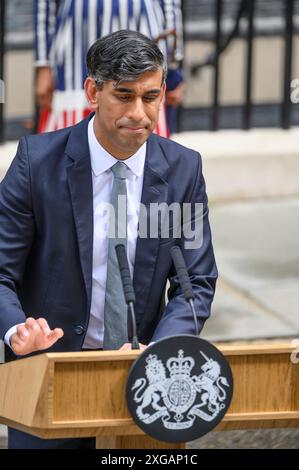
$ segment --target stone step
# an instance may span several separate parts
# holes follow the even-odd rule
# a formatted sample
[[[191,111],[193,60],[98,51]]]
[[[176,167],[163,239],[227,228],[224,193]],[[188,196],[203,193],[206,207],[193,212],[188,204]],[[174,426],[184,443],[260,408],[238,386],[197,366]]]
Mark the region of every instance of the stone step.
[[[298,156],[299,126],[287,131],[276,129],[254,129],[250,131],[230,130],[219,131],[215,133],[209,132],[186,132],[174,135],[172,139],[201,153],[203,160],[204,171],[210,203],[272,197],[282,197],[299,195],[299,160]]]

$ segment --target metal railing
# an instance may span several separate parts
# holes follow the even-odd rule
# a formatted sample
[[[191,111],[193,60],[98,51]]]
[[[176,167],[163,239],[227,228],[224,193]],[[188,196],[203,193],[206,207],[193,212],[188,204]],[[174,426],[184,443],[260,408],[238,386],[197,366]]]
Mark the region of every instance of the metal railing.
[[[4,86],[4,47],[5,19],[5,0],[0,0],[0,86]],[[2,100],[0,99],[0,144],[4,142],[4,103],[1,102]],[[5,93],[4,89],[2,93]],[[1,89],[0,91],[0,96],[1,94]]]
[[[241,34],[240,29],[240,22],[243,17],[246,21],[246,31],[245,35],[246,45],[246,56],[244,92],[243,112],[242,114],[243,120],[242,125],[243,129],[250,129],[252,126],[252,112],[253,108],[252,95],[252,80],[253,70],[254,46],[255,29],[254,24],[256,8],[258,0],[241,0],[232,30],[226,38],[221,29],[224,4],[223,0],[214,0],[215,4],[215,18],[214,50],[204,61],[192,66],[191,71],[191,75],[196,75],[197,71],[203,67],[209,66],[213,66],[212,97],[213,95],[210,117],[210,130],[215,130],[219,129],[220,108],[219,99],[219,84],[221,80],[221,73],[219,65],[219,60],[221,55],[226,49],[230,42]],[[291,124],[291,115],[290,86],[292,77],[294,24],[294,0],[284,0],[284,22],[285,26],[284,43],[284,67],[282,71],[283,79],[283,84],[282,97],[280,107],[280,126],[285,129],[289,128]]]
[[[283,98],[281,114],[281,120],[282,128],[287,129],[290,127],[291,121],[291,112],[290,89],[290,85],[292,77],[292,59],[293,45],[294,23],[293,19],[294,15],[294,0],[286,0],[285,5],[286,5],[285,12],[285,52],[284,71],[283,94]]]
[[[222,0],[210,0],[214,2],[214,16],[215,29],[213,42],[214,46],[213,53],[208,56],[205,60],[192,66],[191,74],[195,75],[200,68],[210,66],[213,68],[213,79],[211,84],[212,90],[212,102],[210,110],[210,121],[209,126],[210,130],[215,130],[219,129],[221,106],[219,98],[219,87],[221,80],[220,56],[234,39],[242,35],[240,25],[243,18],[246,22],[246,31],[243,35],[246,41],[245,74],[245,80],[243,87],[242,121],[241,126],[244,130],[252,128],[252,114],[253,108],[252,89],[253,62],[255,51],[255,47],[254,40],[256,33],[254,25],[257,6],[259,0],[240,0],[239,5],[234,21],[234,25],[230,32],[224,34],[222,25],[224,10],[226,3]],[[290,86],[292,78],[293,52],[294,26],[294,8],[295,0],[285,0],[282,4],[284,7],[283,11],[285,28],[284,37],[284,65],[282,71],[283,90],[281,90],[280,115],[280,127],[287,129],[291,126],[292,120],[292,104],[290,98]],[[4,83],[5,25],[5,0],[0,0],[0,81],[0,85]],[[0,103],[0,143],[4,142],[4,103]],[[180,109],[179,118],[178,131],[181,127],[180,124],[182,113]],[[186,7],[186,1],[182,0],[183,14]]]

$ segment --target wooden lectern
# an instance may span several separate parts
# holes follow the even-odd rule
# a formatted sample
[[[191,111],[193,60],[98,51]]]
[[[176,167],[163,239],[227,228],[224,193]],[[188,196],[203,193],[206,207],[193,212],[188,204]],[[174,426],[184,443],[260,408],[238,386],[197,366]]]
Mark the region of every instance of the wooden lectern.
[[[0,365],[0,422],[7,425],[42,438],[85,437],[96,436],[97,448],[113,449],[117,448],[132,449],[185,448],[184,444],[176,445],[157,441],[144,434],[134,423],[128,412],[125,395],[126,380],[131,366],[140,351],[104,351],[102,352],[56,353],[47,353]],[[268,427],[299,427],[299,365],[291,361],[292,348],[290,343],[267,343],[259,345],[230,346],[226,345],[218,346],[227,358],[231,366],[234,378],[234,393],[231,405],[225,417],[216,429],[238,429]]]

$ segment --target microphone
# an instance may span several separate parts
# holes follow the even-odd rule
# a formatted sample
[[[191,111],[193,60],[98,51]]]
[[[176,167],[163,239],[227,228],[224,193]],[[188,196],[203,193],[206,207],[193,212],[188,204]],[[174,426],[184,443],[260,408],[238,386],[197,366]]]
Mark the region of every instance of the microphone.
[[[178,246],[175,246],[170,249],[171,256],[178,275],[179,281],[183,294],[191,309],[193,315],[195,327],[195,333],[197,337],[199,335],[199,331],[197,317],[195,311],[194,303],[193,301],[195,296],[194,295],[188,272],[186,266],[181,250]]]
[[[131,343],[132,345],[132,349],[140,349],[136,329],[136,320],[134,308],[134,304],[136,301],[135,295],[131,278],[129,268],[125,247],[123,244],[117,244],[115,248],[119,267],[122,283],[125,298],[128,308],[128,312],[130,323],[130,329],[132,333],[132,339]]]

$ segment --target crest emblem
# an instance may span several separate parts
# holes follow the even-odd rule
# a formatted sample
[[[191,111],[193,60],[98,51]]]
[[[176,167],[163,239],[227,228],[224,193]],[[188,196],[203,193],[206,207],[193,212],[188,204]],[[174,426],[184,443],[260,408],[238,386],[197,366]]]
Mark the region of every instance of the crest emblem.
[[[223,401],[226,397],[225,387],[229,386],[227,379],[221,375],[220,365],[200,351],[206,361],[201,367],[202,371],[200,375],[190,375],[196,361],[191,357],[184,357],[184,350],[179,350],[177,357],[172,357],[168,359],[166,364],[167,370],[160,359],[155,355],[149,355],[146,360],[146,372],[147,380],[144,378],[136,379],[131,391],[135,390],[134,401],[138,404],[136,412],[139,419],[148,425],[161,417],[165,428],[172,429],[184,429],[193,425],[194,420],[198,417],[206,421],[212,421],[224,407]],[[200,395],[200,402],[194,405],[198,394]]]
[[[185,431],[202,424],[210,430],[220,421],[223,416],[231,397],[231,375],[222,370],[222,365],[218,358],[202,350],[204,348],[197,349],[195,356],[182,347],[176,349],[176,353],[164,360],[158,353],[151,352],[152,347],[150,347],[144,361],[144,376],[138,376],[131,382],[130,389],[127,389],[130,394],[131,404],[134,408],[134,412],[138,422],[142,423],[142,430],[150,429],[153,424],[159,424],[164,430],[177,431]],[[193,337],[193,339],[203,342],[199,338]],[[184,336],[185,340],[192,337]],[[168,337],[165,341],[172,339]],[[211,347],[216,348],[208,343]]]

